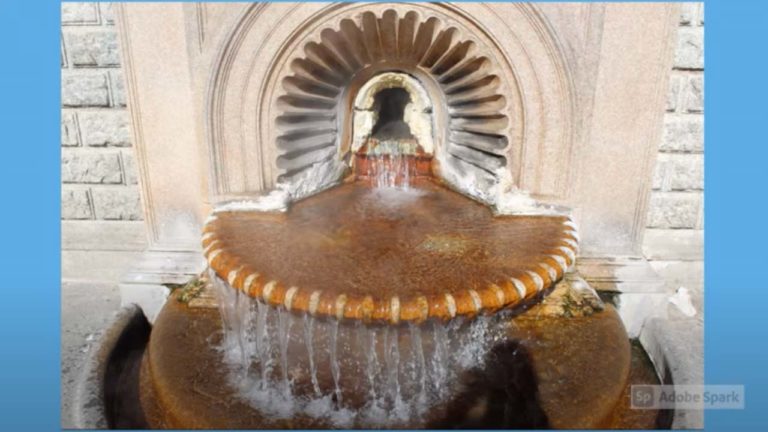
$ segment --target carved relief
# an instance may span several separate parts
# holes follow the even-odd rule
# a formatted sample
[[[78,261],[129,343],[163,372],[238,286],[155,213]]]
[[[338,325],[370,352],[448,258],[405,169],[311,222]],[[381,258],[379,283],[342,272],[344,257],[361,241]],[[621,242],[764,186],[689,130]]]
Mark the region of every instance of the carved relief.
[[[278,118],[282,113],[277,99],[288,94],[282,80],[294,74],[290,67],[292,59],[307,57],[304,47],[311,42],[321,44],[324,30],[342,32],[342,20],[359,23],[368,11],[381,20],[387,10],[395,10],[400,21],[412,11],[421,20],[440,19],[442,29],[457,28],[456,41],[472,41],[477,51],[495,66],[490,75],[497,75],[508,125],[502,134],[506,139],[503,172],[509,176],[504,185],[529,191],[535,199],[572,207],[583,227],[585,254],[639,254],[651,174],[675,40],[677,6],[661,4],[556,4],[536,5],[513,3],[410,4],[320,3],[210,3],[201,8],[191,5],[121,5],[117,8],[122,41],[127,91],[132,118],[145,213],[153,244],[175,250],[196,248],[197,232],[211,205],[230,199],[246,199],[273,187],[281,173]],[[446,143],[449,129],[439,124],[440,116],[433,113],[434,148]],[[421,80],[438,110],[443,90],[429,89],[430,78]],[[177,166],[181,158],[190,166],[168,177],[168,165]],[[350,142],[343,129],[335,126],[341,143]],[[342,102],[352,104],[354,96],[341,93]],[[162,57],[140,55],[144,52],[163,53]]]
[[[439,158],[459,172],[458,176],[468,175],[486,191],[504,177],[505,185],[529,189],[535,196],[564,198],[572,141],[571,117],[573,105],[567,72],[556,44],[539,14],[528,5],[450,5],[416,4],[253,5],[242,14],[213,66],[208,105],[209,139],[213,156],[214,186],[218,196],[248,195],[273,186],[280,174],[294,174],[323,159],[338,158],[353,140],[351,110],[355,93],[368,79],[384,71],[404,72],[416,78],[436,98],[434,118],[447,126],[434,129],[434,142]]]
[[[344,156],[350,147],[352,121],[349,99],[381,73],[397,72],[413,77],[418,86],[429,88],[434,99],[438,101],[434,116],[444,118],[436,144],[436,151],[443,160],[491,177],[506,164],[507,130],[509,123],[506,98],[500,92],[503,88],[498,68],[484,53],[488,49],[444,18],[412,10],[399,14],[395,9],[386,9],[379,15],[371,11],[349,14],[338,22],[338,28],[325,28],[305,43],[302,52],[287,62],[292,73],[281,80],[285,95],[278,97],[278,107],[283,112],[276,118],[281,134],[278,138],[278,166],[288,175],[296,174],[325,158]]]

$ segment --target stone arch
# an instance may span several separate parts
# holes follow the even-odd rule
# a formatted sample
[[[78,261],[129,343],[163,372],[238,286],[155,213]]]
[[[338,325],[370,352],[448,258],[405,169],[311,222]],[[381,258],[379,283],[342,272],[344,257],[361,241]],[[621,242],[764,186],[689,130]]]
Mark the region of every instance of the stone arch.
[[[502,155],[507,162],[492,175],[449,154],[444,157],[453,168],[439,173],[453,184],[468,178],[472,191],[460,185],[456,187],[485,202],[494,203],[493,188],[503,182],[530,191],[533,196],[564,200],[575,136],[573,127],[576,104],[570,73],[559,43],[542,14],[534,7],[526,4],[342,3],[257,3],[243,8],[242,14],[232,19],[229,32],[221,37],[214,51],[204,113],[210,159],[212,202],[257,194],[274,186],[283,170],[276,165],[282,153],[277,141],[285,132],[280,126],[286,119],[277,120],[288,107],[279,98],[289,95],[282,82],[293,73],[294,60],[306,57],[304,47],[311,42],[320,46],[334,32],[341,31],[342,22],[361,23],[365,12],[373,13],[379,24],[391,27],[392,20],[384,17],[386,10],[395,10],[398,17],[418,17],[421,23],[433,18],[458,40],[467,42],[489,61],[478,66],[498,78],[497,94],[506,98],[502,110],[509,124],[497,133],[509,141]],[[402,62],[385,69],[380,62],[363,70],[359,75],[395,70],[416,75],[431,93],[438,84],[419,70],[407,70]],[[325,121],[339,138],[345,138],[336,124],[345,119],[317,117],[318,123]],[[435,118],[445,118],[449,115],[438,110],[443,101],[435,101]],[[434,130],[438,142],[447,142],[441,130]],[[340,103],[349,104],[348,91],[342,91]],[[328,161],[339,155],[329,151]]]
[[[403,119],[418,142],[428,154],[434,154],[433,121],[432,116],[433,106],[431,98],[424,87],[414,78],[406,74],[394,72],[385,72],[374,77],[366,82],[357,93],[354,99],[352,126],[352,140],[348,149],[342,147],[341,152],[356,152],[364,143],[364,139],[371,134],[377,121],[377,113],[374,108],[375,98],[382,90],[400,88],[407,92],[410,99],[404,110]]]
[[[319,37],[304,43],[302,55],[289,62],[291,74],[282,79],[283,95],[278,98],[278,108],[283,112],[277,117],[279,158],[278,167],[284,170],[283,179],[297,175],[330,158],[341,158],[354,140],[349,131],[351,120],[344,94],[352,92],[360,76],[372,75],[372,69],[417,73],[433,82],[445,111],[447,134],[437,137],[436,150],[438,163],[470,169],[490,178],[506,164],[505,153],[509,142],[506,131],[509,124],[506,98],[500,90],[502,81],[496,72],[498,68],[488,56],[481,42],[447,21],[415,10],[400,11],[388,8],[380,12],[366,11],[355,17],[346,17],[319,31]]]

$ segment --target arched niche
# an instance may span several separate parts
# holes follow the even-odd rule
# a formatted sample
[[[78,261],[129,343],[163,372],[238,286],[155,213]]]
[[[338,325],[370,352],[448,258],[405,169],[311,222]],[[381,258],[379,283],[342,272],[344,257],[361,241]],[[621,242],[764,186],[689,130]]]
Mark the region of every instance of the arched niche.
[[[305,59],[317,59],[340,33],[351,33],[372,25],[396,30],[376,33],[380,35],[404,34],[428,21],[439,27],[429,43],[443,47],[440,35],[452,35],[449,51],[481,58],[476,65],[486,72],[485,81],[497,96],[490,95],[488,108],[499,116],[493,121],[483,121],[481,127],[493,126],[492,133],[506,141],[497,158],[483,159],[497,161],[497,165],[478,169],[478,161],[471,158],[488,150],[465,145],[466,136],[457,132],[489,132],[463,124],[463,130],[434,130],[435,141],[453,144],[441,163],[450,162],[454,180],[466,177],[475,188],[465,192],[487,202],[493,200],[493,190],[501,183],[528,190],[535,196],[562,200],[566,198],[573,141],[572,118],[575,109],[569,74],[556,39],[548,29],[548,24],[532,6],[521,4],[500,8],[491,5],[471,4],[390,3],[294,4],[275,4],[250,5],[232,25],[232,32],[222,40],[211,74],[207,99],[207,131],[212,163],[214,200],[258,193],[273,186],[285,170],[279,167],[278,159],[288,157],[280,145],[287,131],[280,126],[290,123],[284,116],[291,104],[291,93],[301,88],[285,89]],[[333,149],[313,149],[325,160],[338,159],[342,143],[348,138],[339,122],[352,123],[339,114],[350,110],[338,110],[336,104],[350,104],[346,88],[341,88],[340,95],[320,104],[337,114],[314,118],[324,127]],[[407,59],[400,56],[400,39],[390,40],[382,53],[396,56],[389,64],[389,70],[407,70]],[[451,117],[449,105],[450,91],[443,88],[440,103],[435,99],[435,116]],[[374,62],[362,68],[361,72],[382,66]],[[317,155],[298,154],[307,160],[314,161]],[[440,68],[439,57],[428,68]],[[445,113],[438,112],[441,105],[446,105]],[[454,126],[463,122],[451,119]]]
[[[376,106],[377,98],[386,90],[402,89],[407,94],[408,100],[404,107],[401,119],[408,125],[410,134],[414,137],[425,153],[434,154],[435,148],[433,133],[433,105],[430,97],[426,90],[417,79],[407,74],[396,72],[386,72],[377,75],[366,82],[357,93],[354,100],[351,125],[352,129],[352,141],[346,145],[342,143],[341,150],[342,154],[359,151],[365,143],[366,139],[372,135],[375,127],[380,120],[378,107]]]

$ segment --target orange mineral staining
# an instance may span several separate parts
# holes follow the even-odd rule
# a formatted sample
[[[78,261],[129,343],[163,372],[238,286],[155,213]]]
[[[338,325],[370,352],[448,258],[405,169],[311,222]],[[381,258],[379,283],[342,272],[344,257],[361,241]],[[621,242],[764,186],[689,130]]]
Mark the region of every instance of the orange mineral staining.
[[[410,189],[374,188],[364,181],[346,183],[296,203],[281,217],[254,211],[229,211],[216,213],[206,221],[202,243],[209,266],[234,288],[274,306],[318,316],[393,323],[423,321],[429,318],[450,319],[460,315],[471,316],[513,306],[554,285],[575,262],[578,237],[575,224],[566,216],[494,216],[489,208],[426,178],[416,178]]]

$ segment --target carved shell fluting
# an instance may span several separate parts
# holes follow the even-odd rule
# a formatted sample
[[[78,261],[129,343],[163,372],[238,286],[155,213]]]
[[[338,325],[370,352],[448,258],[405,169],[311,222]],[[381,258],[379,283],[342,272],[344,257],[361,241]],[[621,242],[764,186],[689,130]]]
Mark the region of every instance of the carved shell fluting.
[[[478,41],[474,40],[457,27],[437,17],[414,11],[399,14],[394,9],[388,9],[379,14],[369,11],[341,20],[331,28],[319,30],[318,36],[302,45],[303,52],[289,63],[290,75],[282,79],[283,94],[278,99],[278,166],[284,179],[300,173],[316,163],[337,157],[341,138],[340,113],[344,110],[343,95],[358,74],[367,70],[392,65],[393,69],[417,70],[434,81],[442,94],[447,118],[447,129],[442,150],[447,158],[460,165],[477,169],[490,176],[506,164],[505,151],[509,143],[505,131],[509,124],[506,99],[501,88],[500,74]]]

